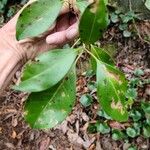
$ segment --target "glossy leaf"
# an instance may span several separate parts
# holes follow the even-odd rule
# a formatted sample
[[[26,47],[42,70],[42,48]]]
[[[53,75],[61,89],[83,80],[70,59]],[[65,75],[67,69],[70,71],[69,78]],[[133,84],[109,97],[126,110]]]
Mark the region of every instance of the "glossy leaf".
[[[137,68],[134,72],[134,75],[139,77],[144,75],[144,71],[143,70],[138,68],[138,70]]]
[[[19,85],[14,87],[14,89],[21,91],[32,92],[37,92],[45,90],[52,87],[53,86],[59,82],[67,73],[70,69],[75,59],[77,54],[76,50],[72,49],[56,49],[58,50],[54,50],[44,53],[37,58],[35,62],[26,65],[22,79],[22,81]]]
[[[115,129],[112,131],[112,139],[116,141],[119,140],[123,140],[121,139],[125,138],[125,135],[122,131]]]
[[[141,105],[142,108],[145,113],[150,115],[150,103],[148,102],[142,102]]]
[[[92,101],[92,96],[89,94],[85,94],[83,95],[82,95],[80,99],[80,103],[85,107],[86,107],[90,106],[93,100]]]
[[[87,44],[91,44],[97,41],[102,35],[108,24],[108,15],[106,5],[104,0],[96,0],[96,1],[89,5],[85,10],[81,18],[79,26],[80,37],[83,42]]]
[[[137,136],[137,132],[136,129],[130,127],[129,126],[126,130],[127,135],[130,137],[135,138]]]
[[[92,46],[91,49],[92,54],[99,60],[104,63],[108,64],[112,66],[115,66],[115,63],[113,59],[104,49],[94,46]],[[94,71],[96,71],[97,64],[96,60],[92,57],[91,58],[91,66]]]
[[[129,88],[127,91],[126,96],[127,98],[135,100],[136,99],[138,95],[137,90],[136,88]]]
[[[17,28],[16,35],[18,40],[21,40],[26,38],[38,36],[40,34],[41,34],[49,29],[49,28],[54,22],[59,14],[60,10],[62,6],[62,2],[59,0],[36,0],[36,1],[30,4],[25,8],[24,9],[20,15],[17,24]]]
[[[112,120],[112,118],[106,114],[104,110],[101,110],[97,112],[97,115],[104,118],[108,120]]]
[[[143,134],[145,138],[150,138],[150,126],[149,125],[145,125],[143,128]]]
[[[149,11],[150,9],[150,0],[146,0],[145,3],[145,5]]]
[[[53,87],[45,91],[37,93],[32,93],[29,97],[26,103],[25,108],[25,120],[29,123],[32,128],[44,129],[45,128],[52,128],[63,121],[68,115],[70,113],[75,102],[76,94],[76,76],[75,71],[71,71],[62,81]]]
[[[132,118],[134,122],[139,121],[142,117],[142,115],[140,111],[136,110],[132,110],[130,113],[130,117]]]
[[[103,134],[106,134],[110,132],[110,127],[106,124],[108,123],[98,123],[96,124],[97,130],[97,132],[99,132]]]
[[[102,108],[109,116],[118,121],[127,121],[128,119],[128,112],[127,112],[125,94],[127,87],[127,83],[123,74],[118,70],[112,67],[107,65],[107,67],[99,61],[97,61],[97,75],[96,73],[97,79],[97,91],[98,99]]]

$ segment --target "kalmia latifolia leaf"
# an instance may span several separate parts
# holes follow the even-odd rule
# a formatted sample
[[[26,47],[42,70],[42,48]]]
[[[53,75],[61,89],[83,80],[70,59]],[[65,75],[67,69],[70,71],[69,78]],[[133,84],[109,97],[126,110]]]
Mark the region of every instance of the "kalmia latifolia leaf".
[[[26,38],[35,37],[41,34],[49,29],[53,24],[58,16],[62,6],[62,4],[61,0],[35,0],[33,3],[29,4],[24,8],[19,17],[17,23],[16,32],[16,36],[17,40],[21,40]]]
[[[75,60],[77,55],[77,50],[69,48],[70,49],[62,49],[52,50],[48,52],[43,53],[43,54],[36,58],[36,61],[31,63],[28,63],[25,67],[21,81],[22,81],[19,85],[14,87],[15,91],[16,90],[27,92],[38,92],[43,91],[49,88],[50,88],[56,84],[61,80],[62,80],[65,75],[67,74]]]
[[[63,121],[69,114],[71,112],[72,108],[74,105],[76,97],[76,77],[75,68],[73,67],[64,79],[56,85],[48,90],[37,93],[33,93],[29,96],[25,105],[25,110],[24,114],[25,120],[29,123],[32,128],[41,129],[52,128]]]
[[[87,44],[92,44],[98,40],[102,35],[104,31],[107,27],[108,23],[108,14],[105,2],[104,0],[95,0],[94,2],[87,7],[83,13],[83,14],[80,21],[79,27],[80,37],[83,42]]]
[[[125,95],[127,88],[127,83],[125,79],[123,74],[117,69],[113,67],[105,65],[99,61],[97,61],[97,74],[96,72],[97,80],[97,91],[98,99],[103,110],[110,116],[115,120],[122,122],[127,121],[128,119],[128,114],[126,104],[126,99]]]

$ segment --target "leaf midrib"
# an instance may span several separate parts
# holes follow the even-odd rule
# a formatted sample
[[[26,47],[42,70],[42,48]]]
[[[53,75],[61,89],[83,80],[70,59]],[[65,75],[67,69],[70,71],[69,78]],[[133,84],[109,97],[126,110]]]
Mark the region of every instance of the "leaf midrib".
[[[34,125],[33,126],[34,128],[39,118],[43,112],[47,107],[51,100],[52,102],[53,98],[57,95],[55,94],[58,94],[58,92],[63,85],[65,81],[65,78],[60,85],[59,85],[57,89],[53,95],[44,107],[43,109],[39,114],[36,120],[35,121]]]
[[[44,73],[46,72],[53,69],[53,68],[57,66],[57,63],[52,66],[49,67],[51,68],[46,69],[41,73],[41,72],[38,74],[30,78],[28,78],[28,79],[23,81],[23,82],[27,82],[34,79],[34,78],[38,78],[36,77],[43,75],[41,74],[46,74]],[[64,56],[63,60],[65,58]],[[74,52],[73,51],[73,53],[74,53]],[[71,54],[71,53],[70,52],[70,54]],[[60,61],[60,60],[59,59],[59,61]],[[73,63],[73,62],[72,61],[72,63]]]

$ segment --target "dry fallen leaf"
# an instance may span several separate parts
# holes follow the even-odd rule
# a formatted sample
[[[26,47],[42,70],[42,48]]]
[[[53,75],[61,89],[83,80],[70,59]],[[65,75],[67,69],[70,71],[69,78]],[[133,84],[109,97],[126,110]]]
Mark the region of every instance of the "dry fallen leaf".
[[[13,131],[11,136],[14,140],[16,138],[17,134],[15,131]]]
[[[40,145],[39,150],[47,150],[49,146],[50,140],[50,138],[48,137],[46,138],[40,142]]]

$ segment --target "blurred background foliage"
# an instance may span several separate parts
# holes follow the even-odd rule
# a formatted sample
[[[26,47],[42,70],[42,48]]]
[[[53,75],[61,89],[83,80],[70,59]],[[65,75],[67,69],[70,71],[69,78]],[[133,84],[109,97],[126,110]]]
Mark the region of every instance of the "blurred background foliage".
[[[3,25],[3,23],[7,22],[9,18],[10,18],[15,14],[18,9],[20,9],[20,7],[21,7],[29,0],[0,0],[0,25]]]

